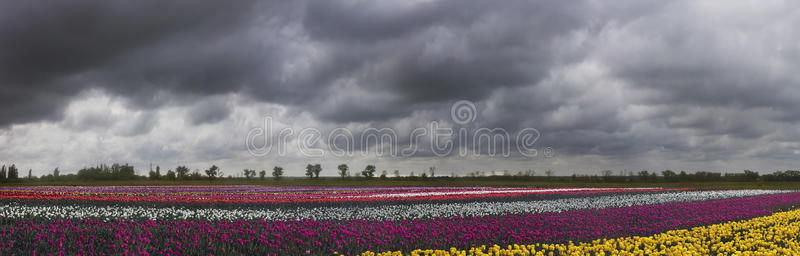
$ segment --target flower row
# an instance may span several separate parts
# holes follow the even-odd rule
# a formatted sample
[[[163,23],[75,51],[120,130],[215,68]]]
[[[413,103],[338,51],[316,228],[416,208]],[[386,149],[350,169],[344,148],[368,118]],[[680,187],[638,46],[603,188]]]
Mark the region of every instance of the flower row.
[[[456,203],[427,203],[363,206],[321,207],[279,207],[275,208],[247,207],[228,209],[216,207],[188,207],[182,206],[160,207],[113,205],[97,206],[74,204],[67,205],[49,204],[27,204],[23,202],[11,202],[0,206],[0,215],[9,218],[35,218],[55,220],[65,218],[113,220],[118,218],[131,219],[172,220],[223,220],[227,221],[246,220],[301,220],[305,219],[316,220],[395,220],[427,218],[469,217],[507,215],[618,207],[713,200],[782,193],[788,191],[774,190],[731,190],[729,191],[691,191],[633,194],[618,194],[590,197],[558,198],[549,200],[487,201]]]
[[[68,254],[172,254],[180,252],[186,254],[248,254],[295,255],[308,254],[317,255],[338,253],[357,254],[366,251],[393,251],[410,252],[418,248],[469,248],[488,243],[505,244],[564,243],[571,241],[577,242],[605,238],[651,235],[672,230],[764,216],[789,206],[800,204],[800,193],[784,193],[770,195],[707,201],[568,211],[557,213],[543,213],[472,217],[462,217],[385,221],[355,220],[321,221],[310,220],[288,221],[264,220],[242,221],[205,221],[129,220],[125,219],[103,220],[75,220],[65,219],[54,221],[30,216],[23,220],[12,218],[0,218],[0,255],[33,254],[37,252],[60,252]]]
[[[516,196],[534,194],[603,193],[658,191],[669,191],[674,189],[648,188],[553,188],[549,189],[535,188],[500,188],[478,187],[406,187],[390,188],[378,187],[356,188],[340,188],[280,187],[234,186],[219,187],[209,186],[185,186],[161,187],[157,186],[103,187],[71,187],[41,186],[39,187],[16,187],[0,188],[0,199],[64,200],[92,200],[134,202],[208,203],[289,203],[374,201],[407,201],[444,200]]]
[[[539,243],[527,245],[514,244],[503,247],[496,245],[475,247],[465,250],[454,248],[447,250],[413,250],[407,255],[418,256],[486,256],[490,255],[501,256],[572,255],[709,255],[800,255],[800,243],[797,242],[800,237],[800,209],[786,212],[781,212],[769,216],[687,229],[673,230],[663,233],[645,237],[638,236],[607,239],[598,239],[588,243],[575,243],[557,244]],[[360,255],[365,256],[400,256],[404,255],[402,251],[376,253],[367,251]]]

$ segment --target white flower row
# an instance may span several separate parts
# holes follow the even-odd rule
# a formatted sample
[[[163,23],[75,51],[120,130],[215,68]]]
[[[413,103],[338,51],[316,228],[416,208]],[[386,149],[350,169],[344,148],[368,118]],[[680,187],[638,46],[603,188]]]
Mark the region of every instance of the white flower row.
[[[15,218],[34,218],[61,219],[65,217],[112,220],[117,218],[135,219],[172,220],[195,219],[215,221],[256,220],[260,219],[275,220],[298,220],[302,219],[323,220],[349,220],[356,219],[379,220],[397,220],[404,219],[500,215],[563,211],[596,208],[621,207],[712,200],[792,192],[783,190],[731,190],[727,191],[689,191],[646,194],[626,194],[592,197],[569,198],[549,200],[498,202],[432,203],[393,205],[334,207],[292,207],[269,209],[250,208],[232,209],[171,207],[115,206],[63,205],[44,206],[15,203],[0,206],[0,216]]]

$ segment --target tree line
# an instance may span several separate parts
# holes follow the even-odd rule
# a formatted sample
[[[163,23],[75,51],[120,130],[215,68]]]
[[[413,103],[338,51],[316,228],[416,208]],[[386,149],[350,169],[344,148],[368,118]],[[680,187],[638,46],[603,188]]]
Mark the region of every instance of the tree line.
[[[336,174],[341,178],[371,178],[409,180],[422,180],[430,178],[451,180],[458,179],[479,181],[484,180],[551,181],[617,182],[696,182],[729,181],[749,182],[756,181],[800,181],[800,170],[784,170],[762,175],[755,171],[747,170],[735,173],[726,173],[703,171],[691,172],[666,170],[659,172],[654,172],[643,170],[637,172],[625,170],[617,172],[610,170],[602,170],[599,175],[574,174],[570,176],[555,176],[552,170],[547,170],[540,176],[533,170],[520,171],[514,172],[507,170],[501,172],[493,171],[475,171],[460,177],[453,173],[449,176],[436,176],[436,167],[431,167],[416,174],[412,171],[408,176],[402,176],[399,170],[388,171],[384,170],[379,173],[375,165],[367,165],[362,169],[351,173],[351,168],[346,164],[341,164],[336,167]],[[84,167],[75,174],[62,174],[57,167],[51,173],[37,177],[32,175],[32,169],[28,170],[27,176],[21,176],[18,167],[14,164],[0,167],[0,183],[17,182],[28,180],[57,181],[82,180],[132,180],[139,179],[162,180],[213,180],[221,178],[235,178],[230,175],[226,177],[221,169],[215,165],[203,170],[197,169],[191,170],[186,166],[181,165],[163,172],[158,165],[145,176],[137,175],[132,165],[115,163],[110,165],[103,164],[91,167]],[[279,180],[284,177],[284,167],[274,166],[271,172],[264,170],[259,171],[247,168],[242,170],[242,177],[249,180],[257,177],[262,180],[267,179],[269,174],[272,179]],[[309,179],[319,179],[323,169],[322,164],[308,164],[305,169],[305,176]]]
[[[26,180],[59,181],[86,180],[97,180],[101,181],[116,180],[134,180],[139,179],[162,180],[214,180],[220,178],[224,178],[224,174],[218,166],[214,165],[202,171],[198,169],[192,170],[185,166],[177,166],[174,170],[170,169],[162,173],[160,166],[156,166],[155,169],[151,169],[146,176],[137,175],[133,165],[115,163],[110,165],[102,164],[95,166],[82,168],[75,174],[61,174],[60,168],[55,168],[51,173],[37,177],[32,175],[32,170],[29,170],[28,176],[24,178],[20,178],[18,168],[13,164],[7,168],[4,164],[0,170],[0,182],[16,182]],[[322,169],[321,164],[309,164],[306,168],[306,176],[311,179],[318,179]],[[266,179],[267,175],[267,170],[262,170],[258,172],[254,169],[244,169],[242,172],[244,179],[251,179],[258,175],[260,179]],[[375,165],[367,165],[360,175],[366,178],[371,178],[375,177],[376,169]],[[284,177],[284,168],[279,166],[274,166],[270,173],[273,179],[279,180]],[[338,166],[341,177],[350,177],[349,168],[345,163]],[[386,178],[386,170],[380,177]],[[227,178],[233,178],[230,174]]]

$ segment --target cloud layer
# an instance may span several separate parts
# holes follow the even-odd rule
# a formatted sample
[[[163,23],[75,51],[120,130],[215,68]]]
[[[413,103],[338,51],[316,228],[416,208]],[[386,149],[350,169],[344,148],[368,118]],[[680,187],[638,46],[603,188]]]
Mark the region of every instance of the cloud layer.
[[[289,175],[300,175],[306,162],[323,162],[331,167],[340,162],[379,163],[379,168],[418,171],[432,165],[460,174],[478,170],[553,169],[564,174],[593,173],[601,169],[704,169],[732,171],[748,168],[764,171],[796,167],[796,158],[800,152],[800,74],[800,47],[795,29],[800,23],[797,3],[786,1],[616,1],[599,3],[595,1],[418,1],[239,1],[232,3],[212,1],[172,2],[83,1],[63,3],[39,1],[10,2],[0,5],[0,118],[0,160],[44,173],[58,166],[71,170],[102,162],[131,162],[141,168],[151,163],[167,166],[186,164],[198,169],[217,162],[232,174],[243,168],[269,169],[274,164],[286,165]],[[358,133],[368,127],[397,129],[401,135],[436,120],[451,126],[450,104],[464,99],[476,103],[479,115],[468,127],[502,128],[513,132],[532,127],[541,132],[538,149],[553,148],[554,158],[436,157],[423,152],[411,158],[344,157],[252,157],[243,145],[249,129],[260,125],[264,116],[271,116],[278,125],[298,128],[313,127],[326,132],[344,126]]]

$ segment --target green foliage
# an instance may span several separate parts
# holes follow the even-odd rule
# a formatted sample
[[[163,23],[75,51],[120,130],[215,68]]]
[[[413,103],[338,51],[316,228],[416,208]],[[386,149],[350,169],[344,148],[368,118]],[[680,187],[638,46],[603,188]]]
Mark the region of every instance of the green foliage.
[[[314,166],[312,164],[308,164],[306,167],[306,169],[305,176],[310,177],[308,178],[313,179],[314,175]]]
[[[203,176],[198,169],[195,169],[187,178],[187,179],[192,180],[199,180],[203,179]]]
[[[13,164],[7,168],[7,180],[10,181],[15,181],[19,179],[19,175],[17,167],[16,168],[15,164]]]
[[[312,164],[308,164],[306,167],[306,171],[305,176],[309,177],[310,179],[319,178],[319,175],[322,170],[321,164],[317,164],[313,165]]]
[[[138,178],[135,174],[134,167],[130,165],[126,164],[122,165],[115,163],[110,166],[103,164],[99,165],[95,167],[91,167],[80,169],[77,174],[78,179],[85,180],[130,180]]]
[[[273,169],[272,176],[273,176],[275,180],[279,180],[283,175],[283,168],[278,166],[275,166]]]
[[[549,170],[544,172],[545,176],[536,176],[533,170],[522,171],[518,170],[504,170],[502,175],[485,175],[489,173],[496,174],[494,170],[481,170],[470,173],[462,177],[458,177],[454,174],[450,176],[435,176],[435,166],[426,170],[420,171],[418,176],[414,176],[413,171],[409,177],[402,177],[399,170],[388,171],[382,170],[379,177],[387,182],[404,181],[448,181],[463,180],[473,182],[477,185],[486,182],[495,182],[512,181],[517,183],[550,181],[559,182],[611,184],[619,182],[642,184],[668,182],[669,186],[690,182],[769,182],[800,181],[800,170],[782,170],[769,174],[761,175],[757,172],[749,170],[737,173],[726,173],[703,171],[693,172],[666,170],[659,172],[652,172],[645,170],[638,172],[620,171],[618,175],[613,175],[615,171],[611,170],[600,170],[602,176],[581,174],[574,174],[570,176],[556,176]],[[39,178],[32,175],[32,169],[28,170],[28,178],[20,179],[19,170],[15,164],[9,166],[0,166],[0,182],[31,183],[37,180],[41,182],[64,182],[72,184],[81,184],[91,181],[108,181],[149,180],[156,181],[162,179],[170,181],[181,180],[213,180],[220,179],[219,184],[227,183],[239,178],[229,176],[225,177],[220,169],[215,165],[204,171],[205,177],[200,170],[191,171],[185,166],[178,166],[175,171],[169,170],[163,177],[160,172],[160,167],[156,166],[155,170],[148,173],[148,177],[137,176],[133,166],[126,164],[99,165],[94,167],[86,167],[81,169],[75,174],[61,174],[60,168],[55,168],[51,174],[44,175]],[[322,183],[320,176],[322,169],[321,164],[307,164],[306,169],[306,177],[315,180],[313,184]],[[259,172],[253,169],[243,169],[244,178],[240,180],[251,180],[258,174],[263,183],[271,181],[265,181],[267,173],[266,169]],[[376,177],[376,167],[372,165],[367,165],[359,176],[370,180]],[[341,164],[337,166],[339,176],[346,177],[350,176],[348,164]],[[274,166],[272,176],[279,181],[284,175],[282,167]],[[340,179],[344,184],[351,179]],[[389,178],[390,173],[395,175]],[[359,179],[353,179],[355,183]]]
[[[160,167],[158,166],[157,166],[155,171],[150,170],[152,171],[149,172],[149,179],[152,180],[159,180],[161,177],[160,171]]]
[[[339,175],[342,177],[340,178],[344,178],[348,176],[348,172],[349,168],[347,164],[341,164],[337,167],[339,171]]]
[[[721,173],[714,172],[710,172],[701,171],[697,172],[693,175],[694,177],[693,181],[716,181],[721,180]]]
[[[214,180],[218,175],[222,176],[220,174],[219,167],[215,166],[217,165],[212,165],[209,169],[205,170],[205,174],[207,175],[210,180]]]
[[[256,171],[252,169],[245,169],[244,168],[243,173],[245,177],[245,178],[249,180],[250,179],[256,175]]]
[[[777,171],[772,174],[768,174],[762,176],[765,181],[800,181],[800,171],[794,170],[787,170],[785,171]]]
[[[749,170],[745,170],[741,173],[726,173],[724,176],[724,180],[731,181],[756,181],[760,178],[758,172],[754,172]]]
[[[759,179],[759,173],[757,172],[752,171],[748,170],[744,170],[744,175],[747,181],[755,181]]]
[[[375,176],[376,168],[374,165],[367,165],[363,171],[362,172],[362,176],[366,177],[367,178],[372,178]]]
[[[322,169],[321,164],[315,164],[313,167],[313,171],[315,178],[319,178],[319,174],[321,173]]]
[[[675,182],[673,181],[678,181],[678,174],[671,170],[664,170],[666,171],[662,171],[662,175],[666,181]]]
[[[177,166],[175,170],[177,177],[177,179],[182,179],[180,180],[186,179],[188,178],[190,170],[185,166]]]
[[[176,173],[174,171],[170,170],[169,169],[165,176],[167,180],[171,180],[172,181],[176,180]]]

